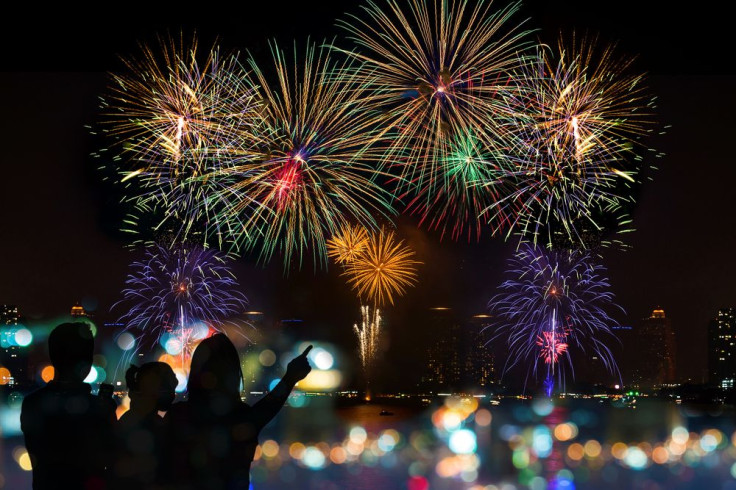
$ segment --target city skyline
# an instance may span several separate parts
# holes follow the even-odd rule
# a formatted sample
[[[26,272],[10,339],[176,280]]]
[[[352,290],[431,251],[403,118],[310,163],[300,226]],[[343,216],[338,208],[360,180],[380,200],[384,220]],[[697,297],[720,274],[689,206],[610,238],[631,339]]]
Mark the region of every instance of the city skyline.
[[[98,149],[84,126],[97,122],[97,97],[105,92],[106,72],[120,68],[114,56],[134,53],[137,38],[148,38],[162,28],[197,27],[204,41],[220,33],[223,47],[250,48],[264,56],[267,38],[292,36],[287,27],[260,27],[242,35],[233,23],[192,25],[185,22],[165,24],[154,15],[124,36],[114,39],[123,29],[123,19],[105,35],[99,27],[89,27],[89,35],[99,40],[90,51],[74,52],[76,42],[89,41],[80,34],[61,39],[57,48],[51,41],[56,31],[44,32],[42,24],[21,46],[26,56],[12,59],[6,70],[39,72],[3,76],[2,91],[18,95],[9,102],[2,132],[12,142],[7,151],[8,161],[19,162],[6,171],[2,222],[6,224],[1,266],[0,302],[15,304],[30,318],[64,311],[75,301],[97,302],[97,315],[114,320],[118,315],[106,311],[119,297],[132,255],[115,229],[114,203],[99,180],[89,154]],[[727,115],[735,110],[732,67],[717,63],[719,55],[676,40],[687,15],[669,26],[658,25],[649,32],[637,32],[637,27],[656,19],[656,11],[637,10],[641,18],[622,20],[621,6],[606,19],[597,18],[595,9],[551,8],[528,3],[524,12],[545,39],[554,39],[559,28],[589,29],[607,40],[618,41],[622,54],[640,55],[636,66],[650,73],[650,91],[658,97],[658,122],[673,127],[650,144],[667,155],[651,163],[660,167],[641,188],[633,219],[637,231],[628,238],[632,251],[603,250],[604,262],[609,269],[612,290],[628,314],[618,318],[621,325],[634,323],[660,305],[673,322],[679,358],[692,361],[678,365],[678,376],[698,378],[706,374],[707,326],[719,308],[736,305],[736,292],[726,279],[736,272],[727,255],[736,243],[728,229],[728,186],[736,171],[728,163],[726,143],[734,128]],[[480,244],[440,241],[439,234],[416,228],[416,219],[400,218],[399,231],[426,265],[419,270],[420,285],[384,314],[391,320],[389,358],[396,369],[414,370],[410,347],[419,330],[412,322],[419,310],[446,304],[472,314],[483,313],[515,244],[486,236]],[[310,265],[285,275],[278,261],[260,268],[250,256],[236,263],[236,273],[252,307],[305,318],[319,336],[328,334],[347,351],[356,345],[350,328],[358,318],[358,304],[335,268],[315,274]],[[316,38],[338,34],[332,22],[355,6],[326,4],[311,12],[312,7],[295,7],[289,15],[311,20],[304,31]],[[690,35],[704,45],[710,30],[695,23]],[[64,69],[94,73],[38,73]],[[678,54],[663,51],[669,41]]]

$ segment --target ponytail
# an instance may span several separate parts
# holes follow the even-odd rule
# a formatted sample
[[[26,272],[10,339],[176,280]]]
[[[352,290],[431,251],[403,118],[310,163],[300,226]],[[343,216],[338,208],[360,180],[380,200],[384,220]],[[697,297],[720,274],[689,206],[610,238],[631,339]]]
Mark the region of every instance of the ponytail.
[[[138,376],[140,369],[137,365],[131,364],[129,368],[125,374],[125,378],[129,393],[132,392],[137,391],[139,383]]]

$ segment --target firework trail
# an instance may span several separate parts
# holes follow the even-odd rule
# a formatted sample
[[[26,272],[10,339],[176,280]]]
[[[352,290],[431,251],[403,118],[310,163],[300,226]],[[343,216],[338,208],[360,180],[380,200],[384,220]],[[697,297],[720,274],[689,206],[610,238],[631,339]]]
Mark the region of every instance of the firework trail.
[[[494,338],[504,338],[508,342],[509,352],[504,371],[520,363],[529,363],[528,374],[535,376],[543,369],[547,384],[553,385],[555,379],[564,384],[564,369],[566,364],[572,372],[572,352],[577,351],[584,355],[597,356],[609,372],[617,376],[618,371],[611,352],[605,342],[607,337],[614,338],[610,327],[615,324],[607,311],[616,309],[623,311],[614,301],[604,267],[598,264],[594,255],[586,251],[548,251],[522,243],[519,250],[509,262],[508,278],[500,287],[500,292],[490,300],[489,306],[497,319],[498,332]]]
[[[515,232],[536,245],[572,248],[592,248],[600,244],[606,231],[630,232],[630,220],[627,209],[633,203],[632,188],[636,183],[642,159],[636,150],[642,148],[640,139],[653,131],[653,100],[647,96],[643,75],[628,74],[632,60],[615,58],[612,47],[597,48],[595,41],[584,38],[566,49],[561,40],[556,54],[541,46],[534,59],[528,58],[523,68],[513,72],[520,88],[505,96],[508,112],[514,115],[509,120],[507,159],[511,164],[508,180],[513,191],[494,201],[484,210],[490,221],[510,222],[508,234]]]
[[[253,87],[247,83],[247,72],[234,55],[222,56],[217,46],[202,54],[195,37],[188,48],[182,36],[179,40],[160,38],[158,49],[142,45],[140,57],[122,60],[126,67],[125,73],[113,75],[108,96],[103,100],[104,130],[115,141],[109,151],[115,155],[110,163],[116,167],[120,181],[140,214],[150,213],[152,209],[159,209],[162,223],[172,218],[181,228],[184,237],[191,226],[202,223],[206,224],[215,212],[207,206],[219,202],[208,197],[218,193],[222,184],[215,176],[218,169],[236,166],[242,170],[259,156],[259,144],[267,131],[260,122],[258,101]]]
[[[383,230],[371,236],[363,252],[352,262],[348,264],[343,275],[347,277],[348,282],[358,294],[360,298],[373,305],[376,310],[387,303],[393,304],[394,298],[403,295],[408,287],[415,285],[417,280],[416,267],[421,263],[413,259],[415,253],[401,241],[397,241],[394,233]]]
[[[472,135],[489,146],[504,139],[502,119],[509,114],[500,94],[514,90],[508,73],[516,69],[520,61],[519,53],[529,46],[519,25],[510,25],[510,20],[519,8],[519,2],[500,9],[492,8],[492,2],[477,1],[413,0],[403,3],[387,0],[380,3],[369,1],[361,13],[339,22],[359,49],[348,54],[363,63],[360,71],[366,74],[364,84],[370,91],[370,102],[375,126],[380,127],[390,140],[382,161],[395,176],[396,195],[419,195],[431,207],[439,189],[446,183],[442,167],[453,158],[454,139]]]
[[[296,255],[300,264],[308,250],[316,263],[326,261],[326,238],[353,222],[364,228],[375,228],[375,217],[394,214],[390,204],[393,197],[373,180],[378,175],[373,164],[381,155],[377,142],[380,138],[370,124],[363,90],[360,83],[364,81],[352,60],[334,61],[328,49],[309,44],[303,58],[289,62],[279,47],[272,45],[274,73],[266,75],[251,57],[249,61],[253,71],[249,79],[263,105],[260,116],[267,130],[264,158],[255,169],[249,162],[242,173],[237,166],[229,168],[224,176],[228,183],[215,199],[224,203],[224,211],[217,216],[221,229],[226,229],[237,248],[258,249],[262,260],[269,260],[278,249],[287,262]],[[277,81],[276,85],[267,83],[271,74]]]
[[[362,366],[367,377],[378,352],[380,336],[381,319],[380,310],[376,307],[372,312],[370,306],[361,306],[361,313],[362,320],[360,324],[354,324],[354,330],[359,342],[359,350]]]
[[[123,299],[113,306],[124,308],[124,313],[118,321],[126,325],[124,332],[132,333],[136,339],[137,349],[129,351],[125,361],[143,348],[152,349],[158,342],[169,352],[179,354],[183,365],[188,365],[187,360],[198,341],[218,331],[224,320],[245,310],[247,299],[238,289],[238,284],[228,265],[225,255],[212,249],[205,249],[197,245],[181,244],[173,247],[153,246],[146,248],[143,260],[132,263],[126,282],[126,287],[122,292]]]

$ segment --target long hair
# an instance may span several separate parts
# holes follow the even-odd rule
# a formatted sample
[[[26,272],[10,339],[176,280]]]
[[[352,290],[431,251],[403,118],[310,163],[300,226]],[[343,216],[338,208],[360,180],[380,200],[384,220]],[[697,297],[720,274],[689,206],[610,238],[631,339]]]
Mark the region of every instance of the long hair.
[[[217,334],[202,341],[195,350],[192,357],[188,386],[189,398],[193,400],[208,398],[214,395],[218,395],[239,400],[242,375],[239,356],[233,343],[223,334]]]

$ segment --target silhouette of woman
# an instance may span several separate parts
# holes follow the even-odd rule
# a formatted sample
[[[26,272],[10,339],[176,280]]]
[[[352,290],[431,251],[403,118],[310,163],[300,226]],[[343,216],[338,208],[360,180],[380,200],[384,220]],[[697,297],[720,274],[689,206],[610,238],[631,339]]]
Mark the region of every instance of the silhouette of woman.
[[[113,468],[113,488],[126,489],[144,489],[155,488],[161,479],[162,469],[161,460],[167,449],[165,442],[166,433],[164,419],[158,415],[158,411],[167,411],[173,403],[177,381],[175,374],[168,364],[160,362],[148,362],[139,367],[131,365],[125,375],[131,401],[130,408],[119,420],[116,427],[116,456]]]
[[[175,404],[166,416],[171,444],[167,482],[177,489],[249,489],[249,466],[253,460],[260,431],[279,411],[297,382],[305,377],[311,370],[307,357],[312,345],[288,364],[286,374],[274,389],[251,407],[240,400],[240,390],[242,379],[239,356],[232,342],[224,334],[217,334],[201,342],[193,354],[188,385],[189,401]]]

